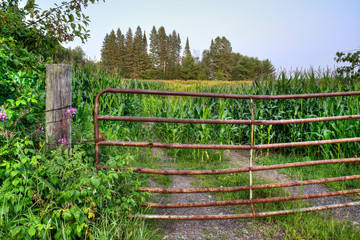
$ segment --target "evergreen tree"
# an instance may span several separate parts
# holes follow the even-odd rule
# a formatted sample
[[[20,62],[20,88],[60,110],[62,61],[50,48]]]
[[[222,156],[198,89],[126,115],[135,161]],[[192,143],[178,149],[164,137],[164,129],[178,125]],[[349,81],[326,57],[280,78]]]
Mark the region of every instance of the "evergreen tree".
[[[169,54],[168,58],[169,66],[168,77],[172,79],[176,79],[179,75],[178,71],[180,64],[180,63],[181,41],[178,34],[177,34],[175,30],[174,30],[170,36],[169,34],[168,41],[168,54]]]
[[[126,32],[125,47],[125,59],[126,73],[126,77],[128,77],[132,76],[133,73],[134,75],[135,67],[134,55],[134,51],[133,44],[134,46],[133,40],[133,36],[131,28],[129,28],[127,34]]]
[[[143,39],[143,50],[147,53],[148,44],[147,41],[146,33],[144,30]]]
[[[144,56],[143,57],[144,65],[144,69],[141,70],[144,71],[145,71],[151,68],[151,63],[150,58],[148,52],[148,46],[147,39],[145,31],[144,30],[143,39],[143,52]]]
[[[142,33],[140,26],[138,26],[134,35],[130,27],[125,38],[120,29],[115,32],[113,29],[110,34],[106,34],[101,51],[102,63],[107,68],[115,71],[120,70],[124,77],[155,79],[174,79],[178,78],[187,79],[214,79],[237,80],[252,79],[258,76],[272,74],[275,72],[275,68],[268,59],[262,61],[257,58],[244,56],[238,53],[232,53],[231,43],[224,37],[218,37],[212,40],[209,49],[203,52],[201,62],[196,58],[191,55],[189,40],[187,37],[183,55],[181,58],[181,41],[180,36],[174,29],[171,34],[167,35],[164,27],[162,26],[157,30],[154,25],[150,33],[149,54],[146,33]],[[64,58],[70,59],[67,52],[63,51]]]
[[[274,67],[269,59],[267,59],[262,61],[261,70],[262,74],[267,75],[273,75],[275,72],[275,67]]]
[[[195,62],[195,58],[190,54],[189,54],[185,56],[183,61],[182,63],[181,74],[181,78],[186,80],[193,79],[197,79],[199,74],[199,67],[197,63]]]
[[[138,75],[141,70],[142,66],[141,65],[141,57],[143,50],[143,46],[142,31],[140,27],[141,26],[138,26],[135,33],[134,37],[133,46],[133,53],[134,67],[132,75],[132,78],[138,78]]]
[[[112,30],[110,34],[105,36],[102,49],[102,61],[104,66],[108,69],[114,71],[112,70],[116,69],[117,64],[116,57],[117,47],[116,42],[116,38],[114,30]]]
[[[211,76],[212,74],[213,79],[221,80],[226,79],[224,80],[229,80],[231,76],[232,62],[233,64],[232,55],[232,49],[231,44],[225,37],[219,38],[221,37],[216,37],[215,41],[211,40],[210,53],[210,57],[211,61],[210,66]]]
[[[157,34],[158,40],[158,54],[160,66],[159,64],[159,67],[164,70],[163,71],[164,76],[166,75],[166,71],[168,63],[168,48],[169,50],[168,38],[166,34],[165,28],[162,26],[161,26],[158,31],[158,36]]]
[[[191,55],[190,46],[189,45],[189,41],[187,37],[185,48],[184,51],[184,55],[185,57],[189,55]]]
[[[160,65],[159,52],[158,47],[159,49],[158,35],[157,31],[154,25],[150,34],[150,58],[151,62],[155,69]]]
[[[101,51],[101,61],[104,66],[108,65],[109,52],[108,48],[109,46],[109,36],[107,33],[104,39]]]
[[[210,55],[210,51],[208,50],[204,50],[202,54],[202,59],[199,65],[199,79],[203,80],[212,79],[210,68],[211,62]]]
[[[148,66],[148,56],[146,50],[147,48],[145,44],[146,44],[146,38],[144,39],[140,26],[138,26],[136,32],[135,32],[133,48],[134,66],[134,70],[132,76],[134,78],[138,78],[140,73],[141,72],[146,70]]]
[[[122,75],[124,75],[126,67],[125,64],[125,38],[120,29],[119,27],[116,34],[116,44],[117,48],[116,51],[116,68],[120,71]]]

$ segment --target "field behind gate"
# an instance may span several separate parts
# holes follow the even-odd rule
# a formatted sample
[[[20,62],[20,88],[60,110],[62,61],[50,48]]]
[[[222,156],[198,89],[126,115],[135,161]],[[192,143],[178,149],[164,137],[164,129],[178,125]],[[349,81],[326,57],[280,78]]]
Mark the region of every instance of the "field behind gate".
[[[273,95],[352,91],[359,91],[360,87],[359,83],[345,82],[327,73],[319,75],[312,73],[296,73],[289,77],[284,74],[275,79],[271,78],[252,82],[180,81],[144,81],[122,80],[116,76],[99,72],[94,69],[87,68],[74,72],[73,100],[79,112],[76,122],[91,121],[94,97],[102,88],[118,88],[164,90],[263,95]],[[100,115],[177,118],[222,119],[251,119],[250,102],[246,100],[178,97],[119,94],[108,94],[100,99]],[[250,126],[246,125],[179,124],[175,123],[163,123],[149,124],[138,122],[108,122],[100,121],[100,131],[105,133],[106,140],[143,141],[159,141],[169,143],[230,144],[250,144]],[[358,96],[346,97],[259,101],[255,102],[255,119],[259,120],[274,119],[278,120],[360,114],[360,100]],[[341,121],[284,125],[255,126],[255,144],[263,144],[349,138],[360,136],[359,120]],[[326,159],[359,157],[360,142],[339,144],[281,149],[270,152],[256,152],[256,160],[262,164],[269,164]],[[171,157],[175,168],[200,169],[226,168],[228,159],[222,151],[172,149],[165,152]],[[150,149],[101,147],[100,160],[102,164],[108,163],[114,166],[155,167],[160,168],[161,163],[150,156]],[[305,168],[286,170],[289,175],[303,179],[333,177],[356,174],[359,170],[358,163],[349,163]],[[336,190],[359,188],[359,180],[328,184]],[[82,131],[85,126],[77,125],[76,138],[92,138],[89,129]],[[157,181],[169,186],[171,179],[160,176]],[[220,179],[202,179],[205,186],[215,183]],[[246,181],[232,177],[228,183]],[[229,195],[220,196],[224,199],[235,197]],[[274,193],[264,191],[265,197]],[[277,219],[286,222],[286,216]]]

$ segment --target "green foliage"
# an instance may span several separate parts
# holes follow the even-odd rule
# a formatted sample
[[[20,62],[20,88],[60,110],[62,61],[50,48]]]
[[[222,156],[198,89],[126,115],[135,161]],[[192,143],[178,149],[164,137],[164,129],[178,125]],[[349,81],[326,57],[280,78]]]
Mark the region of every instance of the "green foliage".
[[[33,53],[41,55],[48,58],[50,53],[54,53],[59,44],[65,42],[74,40],[75,37],[79,37],[83,42],[87,40],[89,36],[89,30],[86,29],[90,21],[88,17],[81,12],[90,3],[94,3],[96,0],[76,0],[64,1],[59,5],[55,4],[55,7],[45,10],[40,9],[34,0],[28,0],[26,4],[23,8],[19,7],[20,0],[6,0],[1,2],[0,17],[0,23],[2,27],[0,29],[0,35],[6,37],[12,37],[19,42],[21,47]]]
[[[185,47],[184,51],[184,55],[185,57],[192,54],[191,53],[191,52],[188,38],[187,38]]]
[[[36,82],[41,75],[41,71],[44,69],[43,65],[39,64],[40,59],[38,55],[32,53],[23,48],[21,48],[19,42],[10,37],[11,38],[4,38],[0,37],[0,85],[1,89],[0,94],[0,105],[4,104],[7,99],[15,100],[16,98],[28,93],[32,87],[35,87]]]
[[[190,55],[192,54],[187,54],[189,55],[186,55],[182,63],[181,72],[181,79],[187,80],[192,79],[197,79],[198,77],[199,68],[195,61],[195,58]]]
[[[211,41],[210,50],[209,55],[210,53],[210,79],[221,80],[229,80],[230,78],[231,69],[231,65],[233,61],[231,44],[228,39],[224,37],[220,38],[221,37],[217,37],[214,42],[214,40]]]
[[[54,57],[54,62],[60,63],[64,63],[76,65],[84,65],[86,61],[85,58],[85,53],[81,47],[79,46],[78,46],[73,49],[69,48],[65,48],[61,46],[60,45],[56,53],[53,57]]]
[[[139,75],[149,69],[150,63],[150,59],[147,53],[147,40],[145,34],[143,35],[140,27],[137,27],[134,36],[130,27],[125,37],[122,33],[120,29],[118,29],[116,35],[113,29],[110,34],[105,36],[101,52],[102,60],[102,64],[104,67],[112,72],[120,72],[121,76],[129,78],[139,78]]]
[[[114,30],[105,36],[101,52],[102,60],[102,66],[114,73],[119,72],[122,77],[136,79],[172,79],[231,80],[246,80],[261,76],[274,74],[275,68],[268,59],[261,61],[256,58],[243,56],[237,53],[233,53],[229,40],[224,37],[219,37],[211,41],[210,49],[204,51],[201,61],[196,57],[191,56],[189,40],[187,37],[183,57],[180,56],[181,50],[181,42],[180,35],[174,30],[171,34],[167,35],[164,27],[162,26],[157,30],[154,25],[150,34],[149,54],[147,51],[147,42],[146,35],[142,33],[140,26],[138,26],[134,35],[130,27],[125,37],[118,28],[116,35]]]
[[[275,73],[275,69],[274,67],[268,59],[261,61],[259,59],[252,57],[243,56],[239,54],[234,54],[234,60],[232,69],[231,74],[231,80],[247,80],[254,79],[261,76],[266,75],[271,75]]]
[[[0,23],[2,27],[0,29],[0,35],[6,38],[11,38],[15,40],[17,44],[18,48],[25,49],[30,52],[37,55],[41,55],[45,58],[49,56],[49,52],[55,48],[57,44],[56,40],[50,36],[44,34],[34,25],[29,24],[26,20],[26,16],[30,16],[30,9],[36,6],[34,5],[28,5],[24,8],[18,8],[19,1],[4,1],[1,3],[0,14]]]
[[[0,239],[100,239],[104,237],[120,239],[141,239],[154,238],[144,231],[145,226],[143,221],[138,219],[128,220],[129,214],[136,211],[143,200],[143,195],[136,192],[140,177],[130,171],[98,170],[93,167],[93,146],[73,147],[72,152],[62,152],[61,147],[55,151],[48,151],[44,134],[45,87],[44,74],[46,60],[58,47],[60,42],[72,40],[76,36],[85,41],[89,34],[82,24],[87,25],[89,20],[81,11],[88,3],[96,1],[81,0],[65,1],[50,10],[41,11],[33,1],[29,0],[24,8],[19,8],[19,1],[1,1],[0,18],[0,110],[1,114],[0,123]],[[88,117],[93,110],[85,101],[93,102],[94,94],[92,85],[82,82],[74,86],[76,90],[75,101],[82,118],[74,119],[80,122],[85,119],[84,124],[73,128],[83,132],[73,132],[74,135],[90,139],[93,134],[86,123],[90,123]],[[108,160],[108,164],[123,166],[131,156],[124,154]],[[57,53],[67,55],[73,55],[75,61],[83,56],[82,49],[76,49]],[[87,72],[81,72],[80,76],[86,76]],[[75,25],[76,20],[80,25]]]
[[[75,147],[69,154],[61,153],[61,149],[48,153],[41,149],[37,150],[32,141],[28,140],[15,139],[11,144],[16,144],[18,149],[14,149],[7,160],[2,160],[0,164],[0,183],[2,181],[0,202],[1,210],[0,235],[1,239],[33,239],[42,238],[61,239],[65,236],[70,239],[93,239],[95,227],[103,216],[114,211],[122,212],[124,217],[137,208],[143,197],[135,192],[138,182],[135,175],[130,172],[122,172],[111,170],[96,170],[92,165],[93,159],[87,156],[79,147]],[[117,165],[122,164],[118,160]]]
[[[341,63],[347,63],[347,66],[343,66],[338,68],[337,71],[340,76],[345,76],[346,79],[351,81],[356,82],[360,80],[360,51],[355,51],[357,52],[349,52],[346,54],[342,52],[338,52],[337,51],[335,59],[337,63],[343,62]]]
[[[8,118],[0,121],[0,239],[64,239],[96,239],[105,235],[110,238],[125,239],[132,239],[131,236],[148,236],[143,231],[144,223],[137,219],[132,220],[126,219],[130,213],[138,210],[138,206],[143,200],[143,195],[136,192],[136,188],[139,184],[138,176],[131,172],[123,172],[111,170],[98,170],[93,167],[93,147],[88,145],[74,147],[70,153],[61,153],[61,148],[51,152],[47,150],[43,131],[38,130],[43,122],[43,114],[33,112],[43,109],[45,103],[43,83],[35,76],[31,77],[37,81],[38,87],[20,75],[19,80],[24,81],[24,92],[19,91],[17,99],[9,99],[5,101],[5,108]],[[85,104],[81,104],[81,97],[75,103],[80,103],[78,107],[79,111],[86,120],[82,125],[73,129],[80,131],[87,130],[81,135],[89,139],[91,135],[91,131],[85,123],[92,124],[86,117],[94,110]],[[124,154],[108,160],[108,164],[123,166],[131,156]],[[82,89],[76,88],[81,93],[87,90],[92,94],[91,88],[85,89],[86,83]],[[80,116],[76,121],[82,122]],[[73,134],[80,135],[76,130]],[[74,95],[78,97],[82,95]]]

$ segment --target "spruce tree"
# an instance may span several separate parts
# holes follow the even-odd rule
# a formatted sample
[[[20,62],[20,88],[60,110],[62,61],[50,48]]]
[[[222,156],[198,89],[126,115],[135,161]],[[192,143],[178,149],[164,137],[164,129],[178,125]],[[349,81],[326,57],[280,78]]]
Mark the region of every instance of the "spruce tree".
[[[134,78],[138,78],[140,73],[148,68],[148,59],[146,38],[145,33],[143,36],[140,26],[138,26],[136,32],[135,32],[133,49],[134,59],[134,71],[132,77]]]
[[[160,65],[160,61],[158,51],[159,46],[158,39],[158,34],[156,29],[154,25],[150,34],[150,58],[151,62],[155,69]]]
[[[212,76],[214,79],[223,80],[229,80],[231,76],[232,62],[233,64],[232,55],[232,49],[231,44],[225,37],[219,38],[221,37],[217,37],[214,42],[212,39],[210,49],[211,66],[210,68],[212,72]]]
[[[116,65],[121,74],[124,75],[125,69],[126,69],[125,62],[125,38],[120,29],[119,27],[116,33],[116,44],[117,48],[116,53]]]
[[[169,69],[168,74],[171,79],[173,79],[178,78],[179,74],[178,69],[180,65],[180,59],[181,45],[181,41],[178,34],[177,34],[175,30],[174,30],[171,35],[168,36],[168,49],[169,47],[168,54]]]
[[[104,66],[106,68],[112,71],[114,71],[116,68],[116,53],[117,49],[116,42],[116,38],[114,30],[112,30],[111,33],[106,35],[104,40],[103,45],[101,52],[102,59],[102,63]]]
[[[134,70],[133,68],[132,78],[138,78],[138,76],[142,68],[141,60],[142,56],[143,48],[143,41],[142,37],[143,37],[141,28],[138,26],[135,33],[134,37],[133,48]]]
[[[199,74],[199,67],[197,63],[195,62],[195,58],[190,54],[189,54],[185,56],[183,61],[182,63],[181,74],[181,78],[186,80],[193,79],[197,79]]]
[[[144,64],[144,69],[141,70],[144,71],[145,71],[151,68],[151,64],[150,59],[148,52],[148,46],[147,39],[145,31],[144,30],[143,39],[143,53],[144,55],[142,59],[144,61],[143,66]]]
[[[125,59],[126,73],[126,77],[130,77],[134,72],[135,67],[134,60],[133,40],[133,36],[131,28],[129,28],[127,34],[126,32],[125,47]]]
[[[189,43],[188,36],[186,42],[186,43],[184,51],[184,55],[185,57],[189,55],[191,55],[191,53]]]
[[[104,39],[101,51],[101,60],[102,64],[104,67],[108,65],[109,53],[109,36],[107,33]]]
[[[112,30],[109,36],[109,67],[112,71],[116,71],[117,69],[116,70],[117,65],[117,61],[116,56],[117,52],[116,37],[115,32],[116,31]]]
[[[169,43],[168,38],[166,34],[165,28],[162,26],[161,26],[158,31],[158,36],[157,34],[158,40],[158,55],[160,63],[159,67],[163,70],[164,77],[166,75],[166,71],[168,63],[168,55]]]
[[[275,68],[269,59],[266,59],[262,61],[261,68],[261,73],[265,75],[272,75],[274,74],[276,69]]]
[[[211,70],[211,64],[210,51],[208,50],[204,50],[202,54],[202,59],[199,65],[199,79],[203,80],[212,79]]]

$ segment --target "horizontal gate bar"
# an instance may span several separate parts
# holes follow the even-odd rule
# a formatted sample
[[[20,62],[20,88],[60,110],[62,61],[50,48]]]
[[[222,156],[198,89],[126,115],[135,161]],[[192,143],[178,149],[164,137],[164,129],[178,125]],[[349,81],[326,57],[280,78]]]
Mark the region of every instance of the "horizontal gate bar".
[[[230,192],[248,190],[250,189],[250,186],[237,186],[235,187],[230,187],[208,188],[198,188],[188,189],[180,188],[176,189],[154,188],[148,188],[146,187],[142,188],[138,188],[137,191],[141,192],[164,193],[192,193],[215,192]],[[264,184],[258,185],[254,185],[251,187],[253,190],[258,189],[274,188],[283,187],[289,187],[315,184],[333,182],[340,181],[355,180],[360,179],[360,175],[354,175],[352,176],[346,176],[330,178],[299,181],[295,181],[286,183]]]
[[[155,208],[181,208],[204,207],[222,206],[233,205],[240,205],[251,204],[268,203],[285,201],[298,200],[317,198],[335,196],[346,195],[351,194],[360,193],[360,189],[355,189],[351,190],[348,190],[332,192],[328,192],[315,194],[312,194],[296,196],[278,197],[274,198],[267,198],[248,200],[236,200],[228,201],[206,202],[183,203],[165,204],[151,203],[147,203],[143,204],[144,207]]]
[[[141,147],[168,148],[172,148],[193,149],[245,149],[249,150],[250,149],[250,145],[220,145],[212,144],[214,145],[208,144],[170,144],[166,143],[150,142],[138,142],[116,141],[100,141],[99,140],[98,145],[107,146],[126,146]]]
[[[208,144],[179,144],[152,142],[139,142],[117,141],[100,141],[96,144],[103,146],[128,146],[139,147],[162,148],[170,148],[193,149],[247,149],[247,150],[251,149],[251,145],[230,145]],[[272,144],[254,145],[252,149],[263,149],[276,148],[291,147],[308,146],[341,143],[360,142],[360,137],[356,137],[354,138],[337,139],[327,140],[309,141],[301,142],[279,143]]]
[[[328,97],[351,96],[360,95],[360,91],[345,92],[325,93],[302,94],[288,95],[248,95],[226,94],[213,93],[195,92],[169,91],[155,90],[130,89],[107,88],[102,90],[96,95],[95,102],[97,103],[101,95],[105,93],[121,93],[140,94],[159,95],[178,96],[201,97],[225,98],[240,99],[251,99],[249,98],[256,99],[269,100],[280,99],[288,99],[311,98]]]
[[[255,144],[254,149],[265,149],[274,148],[293,147],[306,146],[323,145],[327,144],[344,143],[356,142],[360,142],[360,137],[356,137],[354,138],[335,139],[329,140],[307,141],[303,142],[298,142],[280,143],[270,144],[256,145]]]
[[[188,123],[209,124],[251,124],[251,120],[232,120],[210,119],[188,119],[166,118],[144,117],[139,117],[117,116],[106,116],[100,115],[96,117],[100,120],[120,121],[124,121],[145,122],[156,122],[177,123]]]
[[[357,202],[352,202],[340,204],[336,204],[320,206],[309,207],[296,209],[284,210],[268,212],[264,212],[252,214],[241,214],[219,215],[162,215],[152,215],[142,214],[130,215],[133,217],[137,217],[145,219],[150,219],[173,220],[220,220],[227,219],[250,218],[258,218],[274,216],[290,214],[299,213],[318,211],[332,209],[348,207],[356,206],[360,206],[360,201],[355,201]]]
[[[351,115],[341,116],[325,117],[302,119],[275,120],[254,120],[253,122],[250,120],[232,120],[210,119],[188,119],[166,118],[144,117],[117,116],[108,116],[100,115],[97,116],[98,120],[121,121],[145,122],[180,123],[208,124],[244,124],[267,125],[293,124],[302,123],[320,122],[325,121],[347,120],[356,119],[360,119],[360,115]]]
[[[132,172],[143,173],[165,175],[208,175],[225,174],[234,173],[249,172],[250,168],[249,167],[229,169],[209,170],[171,170],[149,169],[143,168],[121,167],[114,167],[106,165],[98,165],[99,168],[106,169],[111,168],[117,170],[134,171]],[[258,171],[278,169],[285,168],[307,166],[330,164],[342,163],[359,162],[360,158],[349,158],[345,159],[321,160],[314,161],[290,163],[264,166],[252,167],[251,170],[254,171]]]

